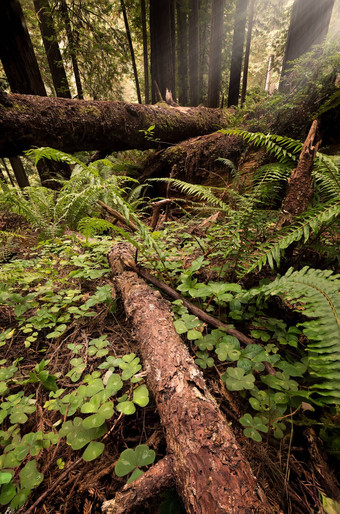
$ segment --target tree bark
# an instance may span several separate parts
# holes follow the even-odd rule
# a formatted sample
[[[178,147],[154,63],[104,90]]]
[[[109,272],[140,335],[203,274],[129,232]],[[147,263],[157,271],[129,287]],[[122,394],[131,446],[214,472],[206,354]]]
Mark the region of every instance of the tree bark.
[[[116,514],[127,514],[131,512],[136,512],[136,507],[143,505],[145,501],[155,496],[168,489],[172,488],[174,484],[173,461],[172,457],[166,456],[155,464],[138,479],[129,484],[125,485],[122,490],[117,493],[114,499],[104,502],[102,508],[102,512]]]
[[[321,143],[318,133],[318,121],[314,120],[308,135],[304,143],[299,159],[297,168],[293,170],[289,183],[287,192],[282,204],[281,215],[278,224],[278,228],[293,223],[296,217],[303,212],[307,210],[309,202],[313,194],[313,182],[311,174],[312,169],[316,153]]]
[[[162,142],[166,142],[166,146],[186,139],[191,136],[196,136],[208,133],[228,125],[227,114],[220,110],[201,107],[197,108],[175,107],[164,105],[149,106],[117,102],[97,101],[84,101],[21,95],[1,95],[0,100],[0,156],[9,156],[16,155],[34,146],[48,146],[71,153],[83,150],[105,150],[109,152],[120,150],[158,148]],[[153,137],[145,138],[145,132],[151,125],[155,125]]]
[[[177,25],[177,51],[178,73],[178,100],[180,104],[185,106],[188,105],[188,17],[187,13],[188,9],[188,0],[177,0],[176,3]]]
[[[246,17],[248,2],[250,0],[237,0],[235,16],[232,52],[228,98],[228,107],[233,105],[238,106],[239,99],[241,76],[243,53],[244,41],[245,35]]]
[[[76,52],[76,47],[73,30],[72,29],[66,0],[61,0],[61,11],[63,18],[65,26],[68,41],[69,45],[69,50],[71,57],[76,85],[78,99],[82,99],[84,98],[78,63]]]
[[[50,9],[49,0],[34,0],[34,5],[37,16],[45,50],[56,94],[59,97],[71,98],[71,94],[57,39],[57,35],[55,29]]]
[[[12,166],[13,172],[19,187],[22,188],[26,187],[30,185],[28,179],[25,169],[22,163],[20,158],[14,156],[9,158],[11,166]]]
[[[140,89],[137,69],[136,64],[135,55],[132,40],[128,21],[125,4],[124,0],[121,0],[121,7],[123,15],[125,27],[126,32],[130,51],[132,65],[134,74],[138,103],[140,104],[142,103]]]
[[[251,0],[249,11],[248,22],[247,38],[246,45],[244,60],[243,70],[242,83],[241,102],[241,106],[243,106],[246,96],[247,88],[248,74],[249,62],[252,34],[254,15],[255,0]]]
[[[141,19],[142,23],[143,43],[143,56],[144,78],[144,85],[145,105],[150,103],[149,69],[148,48],[148,40],[146,20],[146,9],[145,0],[141,0]]]
[[[161,177],[169,177],[170,173],[173,178],[178,178],[192,183],[224,187],[230,180],[231,176],[231,172],[230,168],[215,160],[221,157],[229,159],[237,168],[240,157],[245,146],[242,139],[236,136],[227,136],[219,132],[188,139],[153,155],[146,164],[143,174],[139,177],[141,181],[152,176]]]
[[[0,0],[0,57],[12,92],[22,93],[30,95],[41,95],[46,96],[46,90],[40,72],[30,37],[25,22],[21,6],[18,0]],[[42,185],[53,188],[57,188],[58,184],[50,178],[55,178],[58,174],[67,179],[70,177],[70,170],[68,166],[62,163],[51,163],[41,160],[36,167],[38,171]],[[16,156],[12,152],[9,157]],[[2,95],[2,100],[7,97]],[[9,138],[11,134],[7,134]]]
[[[199,47],[199,0],[189,0],[189,71],[189,90],[190,106],[197,106],[199,102],[199,54],[200,56]]]
[[[224,31],[223,29],[224,25],[224,10],[225,0],[213,0],[212,6],[211,25],[211,36],[210,45],[209,62],[208,85],[208,95],[207,106],[212,108],[219,107],[219,103],[221,84],[221,69],[222,47]]]
[[[173,5],[173,0],[150,0],[150,29],[151,51],[151,66],[152,88],[152,102],[156,103],[158,100],[157,88],[155,84],[157,84],[162,98],[166,98],[166,89],[172,92],[173,98],[175,98],[175,86],[174,63],[175,56],[173,54],[173,36],[172,31],[174,27],[174,23],[172,19],[174,15]]]
[[[310,50],[313,45],[320,44],[327,34],[333,8],[334,4],[334,0],[295,0],[292,10],[283,64],[279,88],[280,92],[289,90],[289,86],[284,79],[291,65],[291,62]]]
[[[159,294],[147,286],[134,272],[124,271],[134,257],[130,245],[123,243],[113,248],[108,257],[113,272],[118,275],[116,282],[123,299],[126,312],[133,325],[148,377],[148,385],[154,396],[166,435],[168,454],[173,457],[173,465],[176,487],[188,514],[246,513],[270,513],[271,509],[264,494],[257,484],[248,461],[245,459],[229,425],[208,390],[202,375],[174,327],[168,303],[159,298]]]

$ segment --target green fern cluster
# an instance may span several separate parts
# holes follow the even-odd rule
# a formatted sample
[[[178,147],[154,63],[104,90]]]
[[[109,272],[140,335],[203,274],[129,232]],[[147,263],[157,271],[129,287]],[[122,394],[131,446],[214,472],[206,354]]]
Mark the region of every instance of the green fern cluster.
[[[314,383],[309,389],[316,392],[322,399],[322,403],[339,404],[340,398],[340,275],[336,275],[328,270],[321,270],[305,267],[297,272],[291,267],[284,276],[277,278],[271,283],[252,290],[243,295],[242,301],[248,301],[252,298],[261,295],[265,297],[280,295],[293,304],[298,312],[310,319],[302,323],[304,335],[308,338],[309,371]]]

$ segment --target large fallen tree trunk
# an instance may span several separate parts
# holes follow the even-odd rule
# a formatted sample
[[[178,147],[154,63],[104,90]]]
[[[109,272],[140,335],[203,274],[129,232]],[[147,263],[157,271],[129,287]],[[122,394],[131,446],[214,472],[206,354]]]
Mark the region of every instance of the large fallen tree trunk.
[[[225,186],[237,168],[241,155],[245,145],[241,137],[233,136],[228,136],[220,132],[214,132],[214,133],[193,138],[186,140],[155,153],[145,165],[145,169],[140,179],[141,180],[154,176],[159,177],[167,177],[171,174],[172,178],[178,178],[195,183],[203,183],[206,185]],[[223,157],[224,162],[216,160]]]
[[[132,323],[147,373],[148,385],[154,396],[166,436],[168,454],[172,456],[174,477],[176,487],[189,514],[246,513],[264,513],[271,512],[268,502],[258,485],[248,462],[243,455],[230,427],[208,390],[203,377],[175,329],[168,303],[164,300],[133,272],[125,270],[129,262],[133,262],[134,256],[129,245],[122,243],[115,246],[109,254],[109,261],[113,271],[117,276],[116,283],[123,299],[126,312]],[[105,512],[116,512],[114,503],[105,502]]]
[[[73,100],[61,98],[51,98],[16,94],[8,95],[1,93],[0,98],[0,156],[9,156],[16,155],[34,146],[49,146],[70,153],[83,150],[103,150],[109,152],[130,149],[142,149],[155,148],[162,144],[170,145],[189,138],[212,132],[226,126],[228,122],[227,114],[223,110],[203,108],[173,107],[166,104],[156,105],[142,105],[119,102]],[[155,130],[147,132],[148,128],[153,126]]]

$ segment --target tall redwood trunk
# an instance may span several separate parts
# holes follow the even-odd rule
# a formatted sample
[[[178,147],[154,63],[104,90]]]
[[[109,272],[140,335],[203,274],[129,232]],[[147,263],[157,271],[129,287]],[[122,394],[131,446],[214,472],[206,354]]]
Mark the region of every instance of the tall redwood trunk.
[[[0,56],[10,87],[13,92],[23,93],[31,95],[42,95],[46,96],[46,90],[40,72],[31,41],[26,25],[19,0],[0,0]],[[68,166],[61,163],[50,163],[42,161],[37,164],[38,171],[42,185],[54,188],[58,185],[51,179],[59,174],[66,178],[70,178],[70,170]],[[19,152],[11,154],[15,157]]]
[[[199,49],[199,0],[189,0],[189,80],[190,102],[190,106],[197,106],[199,102],[199,58],[200,54]]]
[[[148,37],[147,33],[146,14],[146,7],[145,0],[141,0],[141,18],[142,22],[143,44],[143,55],[144,77],[144,86],[145,104],[150,104],[150,96],[149,73],[149,69],[148,46]]]
[[[157,92],[157,87],[163,100],[166,96],[166,89],[170,90],[174,97],[175,93],[174,57],[173,54],[173,38],[172,31],[174,27],[174,23],[172,19],[174,15],[173,0],[150,0],[150,27],[151,49],[151,67],[152,89],[152,102],[155,103],[159,100]]]
[[[66,0],[61,0],[61,4],[60,4],[62,16],[63,17],[66,33],[69,45],[69,50],[72,62],[77,91],[77,96],[79,100],[84,98],[83,94],[83,90],[80,76],[80,72],[77,57],[75,37],[74,39],[74,33],[72,29],[67,5]]]
[[[140,104],[142,103],[140,90],[138,74],[137,70],[134,50],[130,31],[127,15],[125,4],[125,0],[121,0],[121,7],[123,15],[125,27],[126,32],[130,51],[131,59],[133,70],[136,88],[137,97],[138,99],[138,103]]]
[[[59,97],[71,98],[71,95],[65,69],[63,63],[57,39],[57,35],[55,29],[49,3],[49,0],[34,0],[34,5],[37,16],[45,50],[56,94]]]
[[[243,69],[242,85],[241,100],[241,107],[245,101],[247,89],[248,73],[249,62],[251,42],[253,25],[254,14],[255,0],[251,0],[250,4],[248,20],[248,24],[247,37]]]
[[[13,172],[19,187],[22,188],[26,187],[30,185],[28,179],[25,169],[20,158],[16,156],[12,157],[8,157],[13,170]]]
[[[176,3],[177,25],[177,51],[178,73],[178,100],[181,105],[188,105],[188,0],[177,0]]]
[[[334,4],[334,0],[295,0],[293,5],[284,58],[279,89],[283,92],[286,88],[284,79],[290,66],[290,62],[298,58],[302,55],[310,50],[313,45],[320,44],[327,34]]]
[[[211,25],[211,35],[210,44],[209,63],[208,86],[208,94],[207,107],[218,107],[219,103],[221,83],[221,65],[222,49],[224,30],[224,10],[225,0],[213,0],[212,6]]]
[[[228,107],[233,105],[237,106],[239,102],[240,85],[241,81],[241,76],[243,53],[245,35],[246,19],[247,8],[249,0],[237,0],[235,16],[232,52],[228,98]]]

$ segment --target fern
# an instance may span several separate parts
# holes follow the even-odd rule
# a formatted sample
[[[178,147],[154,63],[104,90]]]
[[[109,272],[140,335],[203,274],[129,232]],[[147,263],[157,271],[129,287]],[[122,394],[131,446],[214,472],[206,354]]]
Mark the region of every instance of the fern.
[[[304,214],[304,216],[299,218],[293,226],[278,231],[273,239],[266,243],[261,245],[260,249],[261,253],[254,258],[251,262],[251,266],[246,270],[247,274],[257,268],[261,269],[264,265],[268,263],[272,270],[275,264],[280,265],[281,256],[284,250],[288,248],[290,245],[303,239],[305,244],[312,234],[317,234],[325,224],[333,222],[340,214],[340,200],[316,207]]]
[[[322,403],[339,404],[340,402],[340,275],[334,275],[330,270],[319,270],[306,267],[296,272],[291,267],[283,277],[276,278],[272,283],[251,290],[241,297],[240,301],[247,301],[259,295],[266,297],[277,295],[281,295],[287,300],[296,304],[296,310],[300,313],[303,306],[302,314],[311,320],[303,322],[304,333],[308,339],[309,369],[311,377],[315,378],[315,383],[309,388],[322,397]]]
[[[253,133],[244,130],[234,129],[224,129],[219,131],[227,135],[234,135],[242,137],[246,142],[251,143],[255,146],[264,146],[269,154],[275,157],[280,162],[286,164],[297,160],[302,148],[303,144],[299,141],[288,137],[270,134],[265,134],[258,132]]]
[[[178,179],[168,178],[155,178],[148,181],[150,182],[155,181],[162,182],[166,182],[171,184],[180,190],[183,194],[196,197],[200,200],[204,201],[215,207],[227,212],[231,212],[233,210],[226,203],[215,195],[212,191],[214,189],[219,189],[206,186],[194,184],[182,181]]]

